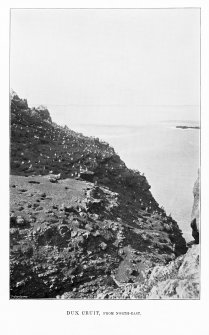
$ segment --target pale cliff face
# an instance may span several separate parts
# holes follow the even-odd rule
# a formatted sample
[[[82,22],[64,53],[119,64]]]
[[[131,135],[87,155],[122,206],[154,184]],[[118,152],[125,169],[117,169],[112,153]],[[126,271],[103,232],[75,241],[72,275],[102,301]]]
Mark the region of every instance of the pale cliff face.
[[[192,235],[194,238],[196,243],[199,243],[199,224],[200,226],[199,217],[200,198],[199,196],[200,184],[200,180],[199,171],[198,173],[198,177],[194,185],[193,191],[194,197],[193,209],[192,210],[191,221]]]

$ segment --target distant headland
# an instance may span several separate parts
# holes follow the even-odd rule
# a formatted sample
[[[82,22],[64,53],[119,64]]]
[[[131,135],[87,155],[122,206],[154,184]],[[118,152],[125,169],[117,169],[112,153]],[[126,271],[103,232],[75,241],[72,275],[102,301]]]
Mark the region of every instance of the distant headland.
[[[198,126],[176,126],[176,128],[183,129],[200,129],[200,127]]]

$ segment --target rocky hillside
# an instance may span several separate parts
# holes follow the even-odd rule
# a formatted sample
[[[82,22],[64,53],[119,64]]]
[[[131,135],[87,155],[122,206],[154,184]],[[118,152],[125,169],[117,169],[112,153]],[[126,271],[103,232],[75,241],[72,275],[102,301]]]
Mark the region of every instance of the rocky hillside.
[[[29,108],[26,100],[22,100],[13,92],[11,96],[11,150],[10,155],[11,167],[10,190],[11,197],[10,232],[10,280],[11,297],[34,298],[60,297],[69,298],[118,298],[125,294],[128,299],[134,295],[127,294],[127,286],[131,290],[145,284],[155,267],[165,265],[186,252],[187,248],[177,223],[161,209],[150,192],[150,186],[144,176],[138,171],[130,170],[108,144],[96,138],[88,138],[65,127],[59,126],[52,122],[49,112],[46,107]],[[144,286],[143,291],[136,296],[143,299],[147,292]]]

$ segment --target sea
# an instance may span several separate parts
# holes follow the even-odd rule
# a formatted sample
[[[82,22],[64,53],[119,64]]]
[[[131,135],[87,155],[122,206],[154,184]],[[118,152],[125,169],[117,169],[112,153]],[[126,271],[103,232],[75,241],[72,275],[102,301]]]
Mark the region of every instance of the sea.
[[[154,197],[161,207],[163,206],[167,214],[172,216],[177,222],[187,242],[192,240],[190,224],[191,220],[191,214],[193,203],[193,187],[198,175],[198,170],[200,167],[200,129],[180,129],[175,126],[199,126],[198,122],[190,121],[168,121],[152,123],[141,125],[123,125],[79,124],[75,125],[73,129],[88,136],[94,136],[109,143],[125,163],[128,168],[136,169],[145,175],[151,187],[151,191]]]

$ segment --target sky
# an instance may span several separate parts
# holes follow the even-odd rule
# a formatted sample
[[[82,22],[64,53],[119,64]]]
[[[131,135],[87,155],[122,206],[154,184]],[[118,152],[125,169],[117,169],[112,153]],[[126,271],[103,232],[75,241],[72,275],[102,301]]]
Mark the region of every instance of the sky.
[[[46,105],[50,112],[54,121],[63,124],[96,123],[103,124],[138,124],[155,120],[198,120],[199,116],[200,92],[200,9],[157,9],[153,10],[133,9],[124,10],[102,9],[76,9],[12,9],[11,14],[10,66],[10,86],[19,96],[28,100],[29,106]]]

